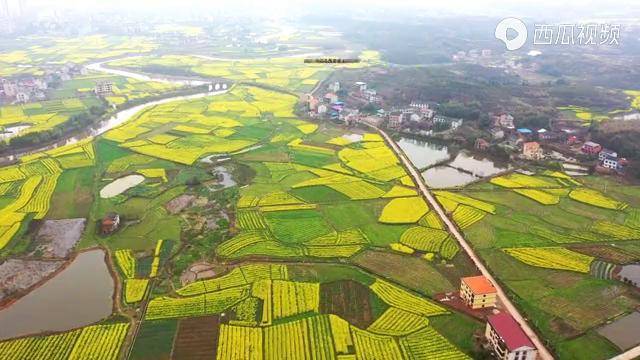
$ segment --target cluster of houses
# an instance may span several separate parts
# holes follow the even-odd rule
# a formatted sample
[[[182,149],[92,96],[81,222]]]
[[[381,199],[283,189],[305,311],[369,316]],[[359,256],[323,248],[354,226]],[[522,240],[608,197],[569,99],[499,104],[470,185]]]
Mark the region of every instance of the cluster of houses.
[[[326,93],[320,97],[316,97],[311,94],[304,94],[301,98],[302,103],[306,104],[309,116],[312,118],[327,118],[337,122],[343,122],[348,125],[352,125],[361,121],[362,117],[359,110],[348,106],[340,97],[339,93],[347,94],[350,100],[354,100],[354,103],[363,104],[372,103],[381,104],[381,98],[374,89],[368,89],[366,83],[362,82],[356,82],[351,89],[342,89],[340,82],[336,81],[329,85]],[[383,110],[378,112],[378,116],[384,114]]]
[[[435,110],[431,108],[429,104],[425,103],[411,102],[408,107],[402,108],[395,108],[388,112],[387,116],[387,127],[398,132],[410,132],[414,134],[425,135],[430,135],[439,129],[454,130],[463,124],[462,119],[452,118],[437,114]]]
[[[476,139],[475,148],[481,151],[487,150],[491,145],[491,141],[518,151],[520,158],[527,160],[539,160],[545,157],[541,144],[549,145],[553,148],[565,150],[574,154],[579,153],[592,156],[597,156],[598,162],[596,169],[602,172],[613,172],[622,173],[628,162],[625,158],[619,158],[616,152],[608,149],[604,149],[601,145],[591,141],[581,142],[587,135],[586,129],[578,129],[570,127],[562,127],[556,130],[520,128],[515,127],[513,116],[507,113],[492,114],[493,122],[492,127],[489,131],[492,139],[488,140],[481,138]]]
[[[461,278],[460,291],[460,296],[467,307],[474,310],[490,308],[494,309],[486,318],[487,321],[484,334],[485,342],[488,349],[496,358],[506,360],[534,360],[537,355],[537,350],[532,342],[515,319],[509,313],[495,309],[498,297],[496,287],[484,276],[481,275]]]
[[[624,172],[624,169],[628,162],[626,158],[619,158],[617,152],[604,148],[599,144],[591,141],[587,141],[582,145],[581,150],[584,154],[595,156],[596,154],[598,158],[598,164],[595,169],[606,172],[609,171],[614,171],[620,173]]]
[[[0,79],[0,101],[7,103],[25,103],[33,101],[41,101],[47,99],[47,90],[54,81],[67,81],[78,75],[84,75],[88,72],[83,66],[72,63],[68,63],[61,66],[49,67],[44,69],[44,76],[35,77],[5,78]]]
[[[35,100],[42,100],[46,99],[46,91],[48,87],[47,82],[40,78],[31,78],[27,79],[16,80],[2,79],[0,81],[0,97],[3,97],[4,102],[11,103],[26,103]]]
[[[452,59],[454,62],[469,61],[477,60],[483,58],[488,58],[492,56],[492,50],[488,49],[472,49],[467,52],[465,51],[459,51],[452,55]]]

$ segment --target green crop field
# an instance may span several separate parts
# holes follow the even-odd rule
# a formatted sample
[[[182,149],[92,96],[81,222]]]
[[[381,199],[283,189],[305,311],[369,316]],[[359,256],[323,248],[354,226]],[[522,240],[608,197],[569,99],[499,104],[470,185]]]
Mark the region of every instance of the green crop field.
[[[608,258],[615,259],[624,246],[632,246],[640,241],[635,214],[640,197],[633,187],[617,186],[611,183],[603,184],[603,180],[595,177],[573,179],[562,173],[542,172],[534,176],[517,174],[490,179],[490,183],[468,186],[461,195],[493,205],[496,212],[487,214],[471,225],[464,226],[464,220],[453,217],[464,229],[466,237],[478,251],[489,267],[505,285],[517,303],[562,357],[567,356],[571,348],[589,358],[605,358],[611,356],[611,346],[606,340],[590,330],[621,313],[632,311],[640,302],[634,292],[611,280],[601,280],[591,273],[591,263],[606,253],[593,250],[607,248]],[[580,348],[579,343],[591,343],[590,347]]]
[[[33,219],[82,217],[88,220],[76,250],[99,246],[107,250],[119,285],[117,315],[127,319],[142,308],[146,310],[136,338],[127,342],[133,358],[162,358],[174,354],[207,354],[221,358],[279,358],[283,351],[306,351],[320,358],[386,356],[467,358],[478,349],[467,342],[482,326],[479,322],[450,311],[430,298],[437,292],[455,290],[449,265],[468,263],[409,180],[398,159],[378,134],[361,130],[363,140],[355,142],[336,141],[348,131],[331,124],[305,121],[294,111],[298,98],[288,93],[252,86],[257,84],[304,92],[328,75],[330,68],[324,65],[302,66],[297,60],[245,61],[235,64],[183,57],[142,58],[148,65],[185,66],[204,76],[223,76],[248,82],[235,85],[225,94],[164,103],[138,113],[131,120],[95,138],[22,158],[18,164],[0,169],[0,190],[4,205],[0,213],[0,255],[17,254],[34,245],[26,230]],[[117,91],[105,100],[112,104],[141,99],[173,88],[116,76],[89,74],[72,79],[53,93],[58,99],[47,103],[1,108],[3,124],[13,124],[15,118],[27,119],[88,109],[92,87],[97,80],[112,80]],[[104,347],[105,358],[117,358],[127,328],[110,321],[67,333],[0,343],[0,352],[14,348],[36,358],[43,342],[55,350],[54,356],[84,356]],[[430,325],[430,319],[453,318],[466,324],[461,336],[451,336]],[[218,184],[220,168],[214,157],[230,157],[221,167],[240,185],[226,188]],[[102,218],[109,213],[118,213],[121,223],[113,233],[103,233]],[[109,192],[110,185],[132,176],[142,176],[142,181],[122,190]],[[389,257],[394,264],[382,270],[369,260],[371,256]],[[456,197],[459,201],[484,214],[488,205]],[[205,279],[191,278],[195,266],[206,267]],[[205,330],[212,342],[188,340]],[[368,66],[377,62],[377,54],[365,54],[371,61],[356,66]],[[411,250],[412,256],[397,251],[399,245]],[[232,259],[237,265],[218,265]],[[346,298],[358,306],[346,306]],[[54,123],[42,120],[43,127]]]

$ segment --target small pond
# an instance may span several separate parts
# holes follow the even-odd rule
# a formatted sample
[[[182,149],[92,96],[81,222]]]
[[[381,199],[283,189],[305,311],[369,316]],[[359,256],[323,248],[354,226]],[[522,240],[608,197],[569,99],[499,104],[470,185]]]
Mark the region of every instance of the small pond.
[[[222,176],[217,184],[222,185],[222,189],[225,189],[236,185],[236,183],[232,178],[231,174],[228,171],[226,167],[222,166],[218,166],[213,169],[215,174],[216,172]]]
[[[401,137],[397,143],[403,150],[415,167],[422,170],[422,175],[427,185],[433,188],[443,188],[463,186],[475,181],[498,174],[511,168],[507,163],[499,163],[485,157],[476,155],[470,152],[463,150],[456,153],[450,149],[447,145],[433,141]]]
[[[448,147],[447,146],[421,140],[410,138],[402,137],[397,142],[398,145],[408,157],[417,169],[423,169],[436,164],[447,160],[451,158]]]
[[[473,175],[448,166],[444,165],[430,168],[422,172],[422,176],[426,183],[431,188],[437,188],[435,189],[443,188],[463,186],[472,182],[479,180],[480,178]]]
[[[21,132],[31,127],[31,125],[15,125],[17,126],[12,126],[4,128],[4,130],[0,130],[0,140],[6,140],[11,138],[17,135]]]
[[[500,165],[493,161],[487,158],[475,157],[471,154],[465,151],[461,151],[455,158],[454,160],[448,163],[448,166],[469,172],[479,177],[488,177],[507,170],[510,167],[506,164]]]
[[[145,180],[144,176],[136,174],[125,176],[117,179],[113,181],[101,189],[100,194],[100,198],[111,198],[123,193],[129,189],[132,188],[141,183]]]

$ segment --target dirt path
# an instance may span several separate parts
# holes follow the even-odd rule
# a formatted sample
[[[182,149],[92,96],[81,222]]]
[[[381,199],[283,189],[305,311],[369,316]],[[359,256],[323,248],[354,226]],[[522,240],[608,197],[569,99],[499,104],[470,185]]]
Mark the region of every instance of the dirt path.
[[[408,159],[404,153],[399,147],[384,131],[369,125],[380,133],[391,146],[392,149],[401,160],[404,166],[409,172],[411,176],[423,195],[442,220],[446,225],[449,231],[455,238],[474,263],[481,273],[495,285],[499,297],[503,305],[519,324],[525,333],[531,340],[537,348],[539,359],[548,360],[554,359],[552,355],[546,348],[538,336],[528,324],[524,318],[509,299],[504,291],[499,284],[485,266],[453,222],[448,218],[439,204],[427,188],[420,174]]]

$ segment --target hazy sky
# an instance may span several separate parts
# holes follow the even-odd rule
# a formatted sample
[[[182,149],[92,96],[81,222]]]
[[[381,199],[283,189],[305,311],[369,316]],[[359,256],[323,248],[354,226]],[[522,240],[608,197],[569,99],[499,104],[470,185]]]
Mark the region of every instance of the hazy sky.
[[[613,2],[598,0],[509,0],[453,0],[439,1],[417,0],[323,0],[319,1],[303,0],[294,1],[290,0],[22,0],[32,9],[41,7],[72,8],[85,10],[106,9],[149,9],[170,11],[179,9],[184,12],[205,10],[229,12],[233,12],[240,15],[244,12],[259,13],[266,15],[287,15],[291,13],[298,14],[305,11],[309,12],[339,10],[348,10],[361,15],[368,12],[375,13],[388,9],[397,10],[412,10],[421,15],[473,15],[499,17],[508,16],[557,18],[562,17],[570,18],[601,17],[614,16],[625,17],[640,12],[640,5],[637,0],[617,0]],[[19,0],[8,0],[14,2]]]

